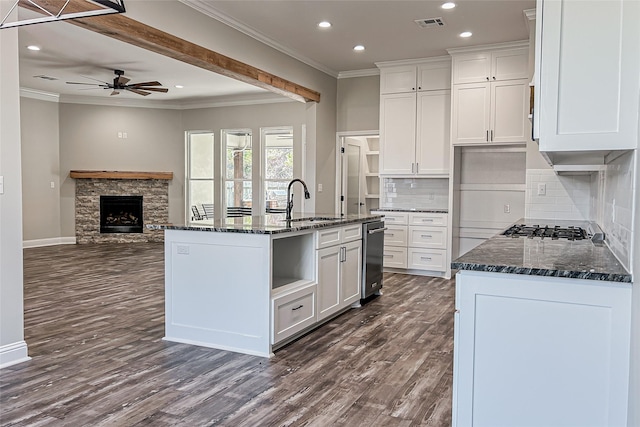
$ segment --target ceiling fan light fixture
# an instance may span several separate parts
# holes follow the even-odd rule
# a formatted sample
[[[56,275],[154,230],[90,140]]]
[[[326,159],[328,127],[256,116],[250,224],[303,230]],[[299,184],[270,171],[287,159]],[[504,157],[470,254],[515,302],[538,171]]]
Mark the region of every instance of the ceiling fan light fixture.
[[[176,85],[175,84],[175,88],[181,89],[185,87],[182,85],[178,85],[180,84]]]

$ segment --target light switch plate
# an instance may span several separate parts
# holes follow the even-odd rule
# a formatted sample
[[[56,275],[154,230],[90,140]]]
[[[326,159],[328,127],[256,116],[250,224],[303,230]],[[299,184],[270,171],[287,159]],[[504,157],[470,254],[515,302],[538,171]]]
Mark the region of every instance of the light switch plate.
[[[544,183],[538,183],[537,190],[537,195],[543,196],[546,195],[546,184]]]
[[[4,194],[4,176],[0,176],[0,194]]]

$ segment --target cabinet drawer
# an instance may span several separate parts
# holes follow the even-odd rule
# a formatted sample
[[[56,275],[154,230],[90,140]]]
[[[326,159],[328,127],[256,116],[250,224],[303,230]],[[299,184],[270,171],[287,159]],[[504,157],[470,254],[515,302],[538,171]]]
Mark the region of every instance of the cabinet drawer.
[[[345,243],[350,241],[357,240],[362,238],[362,230],[363,226],[362,223],[357,223],[355,224],[349,225],[342,227],[342,242]]]
[[[407,238],[408,228],[407,226],[389,225],[385,225],[387,229],[384,233],[384,246],[399,246],[406,247],[408,242]]]
[[[443,249],[447,248],[447,227],[423,227],[409,226],[409,239],[408,246],[413,247],[426,248]]]
[[[446,265],[446,251],[444,250],[421,249],[409,248],[408,251],[408,269],[416,269],[436,271],[443,272],[447,270]]]
[[[383,221],[384,220],[386,226],[391,225],[407,225],[408,221],[408,213],[388,212],[380,211],[382,212],[375,212],[384,215]]]
[[[400,268],[407,269],[407,248],[396,247],[386,246],[386,244],[384,248],[383,263],[383,267],[396,268]]]
[[[447,223],[448,215],[441,213],[410,213],[409,216],[409,225],[430,226],[441,226],[446,227]]]
[[[316,296],[316,285],[314,285],[272,299],[273,321],[272,345],[312,325],[316,322],[315,300]]]
[[[316,248],[319,249],[328,247],[342,243],[342,227],[333,227],[316,231]]]

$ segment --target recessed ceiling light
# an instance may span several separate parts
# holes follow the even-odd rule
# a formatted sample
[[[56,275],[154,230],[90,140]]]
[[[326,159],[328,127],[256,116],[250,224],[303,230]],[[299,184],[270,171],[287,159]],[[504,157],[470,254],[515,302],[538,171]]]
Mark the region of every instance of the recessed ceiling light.
[[[182,85],[175,85],[175,88],[181,89],[185,87]]]
[[[318,27],[323,28],[329,28],[333,25],[329,22],[327,21],[323,21],[318,23]]]
[[[459,36],[463,38],[467,38],[472,36],[472,33],[468,31],[466,31],[459,34]]]
[[[452,2],[447,2],[441,5],[442,10],[443,9],[452,9],[456,7],[456,4]]]
[[[358,45],[354,46],[353,50],[356,51],[364,51],[365,49],[366,48],[362,45]]]
[[[27,49],[34,51],[39,51],[42,49],[38,46],[34,45],[31,45],[27,46]]]

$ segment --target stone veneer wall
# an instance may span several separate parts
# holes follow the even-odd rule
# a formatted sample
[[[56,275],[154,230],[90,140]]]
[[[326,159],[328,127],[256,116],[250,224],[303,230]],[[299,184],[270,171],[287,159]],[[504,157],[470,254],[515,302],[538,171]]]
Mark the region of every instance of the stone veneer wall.
[[[168,180],[150,179],[91,179],[76,179],[75,216],[75,223],[76,243],[80,244],[91,243],[120,243],[143,242],[164,242],[164,234],[163,230],[150,230],[145,227],[142,233],[100,233],[100,195],[143,196],[143,224],[161,224],[168,223]]]

